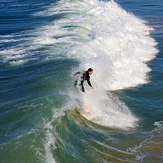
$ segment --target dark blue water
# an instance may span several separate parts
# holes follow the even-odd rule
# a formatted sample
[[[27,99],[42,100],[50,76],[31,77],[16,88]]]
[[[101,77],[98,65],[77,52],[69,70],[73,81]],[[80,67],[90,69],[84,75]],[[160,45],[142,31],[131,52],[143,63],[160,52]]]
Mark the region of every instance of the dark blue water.
[[[163,2],[160,0],[149,0],[145,2],[138,0],[131,1],[127,0],[105,1],[92,0],[88,1],[70,0],[62,0],[58,1],[50,0],[45,1],[41,0],[30,1],[10,0],[2,0],[0,4],[0,113],[0,162],[5,163],[53,162],[62,163],[104,163],[108,162],[125,163],[136,162],[151,163],[155,162],[162,163],[163,158],[163,70],[162,62],[163,53]],[[85,94],[80,93],[74,88],[73,83],[76,78],[71,78],[70,74],[80,70],[85,70],[90,67],[94,68],[94,72],[90,79],[95,89],[91,90],[85,82]]]

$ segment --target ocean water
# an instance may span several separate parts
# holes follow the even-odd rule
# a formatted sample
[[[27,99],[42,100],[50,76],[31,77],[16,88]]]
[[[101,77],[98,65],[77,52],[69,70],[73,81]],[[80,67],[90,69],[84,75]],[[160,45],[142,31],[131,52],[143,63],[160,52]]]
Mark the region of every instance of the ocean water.
[[[0,162],[3,163],[155,163],[163,163],[163,65],[163,2],[160,0],[114,0],[88,0],[33,0],[1,0],[0,7],[0,121]],[[76,90],[73,85],[76,78],[71,78],[70,74],[80,70],[85,70],[91,66],[95,71],[91,77],[91,82],[95,89],[91,89],[85,84],[86,93],[81,93]]]

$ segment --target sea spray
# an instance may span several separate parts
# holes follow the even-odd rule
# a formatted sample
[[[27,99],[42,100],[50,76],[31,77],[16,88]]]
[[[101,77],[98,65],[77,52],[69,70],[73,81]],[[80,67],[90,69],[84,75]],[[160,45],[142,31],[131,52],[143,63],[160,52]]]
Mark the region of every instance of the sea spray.
[[[132,114],[127,106],[122,102],[115,97],[110,93],[103,92],[99,90],[94,90],[94,91],[83,94],[81,111],[81,115],[82,115],[88,119],[98,124],[103,126],[117,128],[127,130],[125,129],[135,128],[137,124],[138,119],[133,115]]]

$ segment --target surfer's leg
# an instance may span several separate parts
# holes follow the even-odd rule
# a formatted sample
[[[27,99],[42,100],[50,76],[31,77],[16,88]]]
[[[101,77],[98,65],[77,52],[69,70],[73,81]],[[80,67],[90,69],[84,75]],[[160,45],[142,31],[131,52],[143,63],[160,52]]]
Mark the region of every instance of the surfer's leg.
[[[85,92],[84,88],[83,83],[82,81],[78,81],[78,79],[74,82],[74,86],[79,90],[83,92]]]
[[[74,86],[77,86],[77,79],[74,83]]]
[[[80,86],[80,90],[83,92],[85,92],[84,85],[83,87],[83,82],[80,82],[82,83],[78,86]]]

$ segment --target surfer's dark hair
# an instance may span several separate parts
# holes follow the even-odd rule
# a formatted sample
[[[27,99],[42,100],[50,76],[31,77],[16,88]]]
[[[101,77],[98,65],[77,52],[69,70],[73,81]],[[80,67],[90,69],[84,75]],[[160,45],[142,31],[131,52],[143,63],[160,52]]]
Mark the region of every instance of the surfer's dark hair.
[[[93,71],[92,67],[91,69],[90,67],[87,71],[89,72]]]

